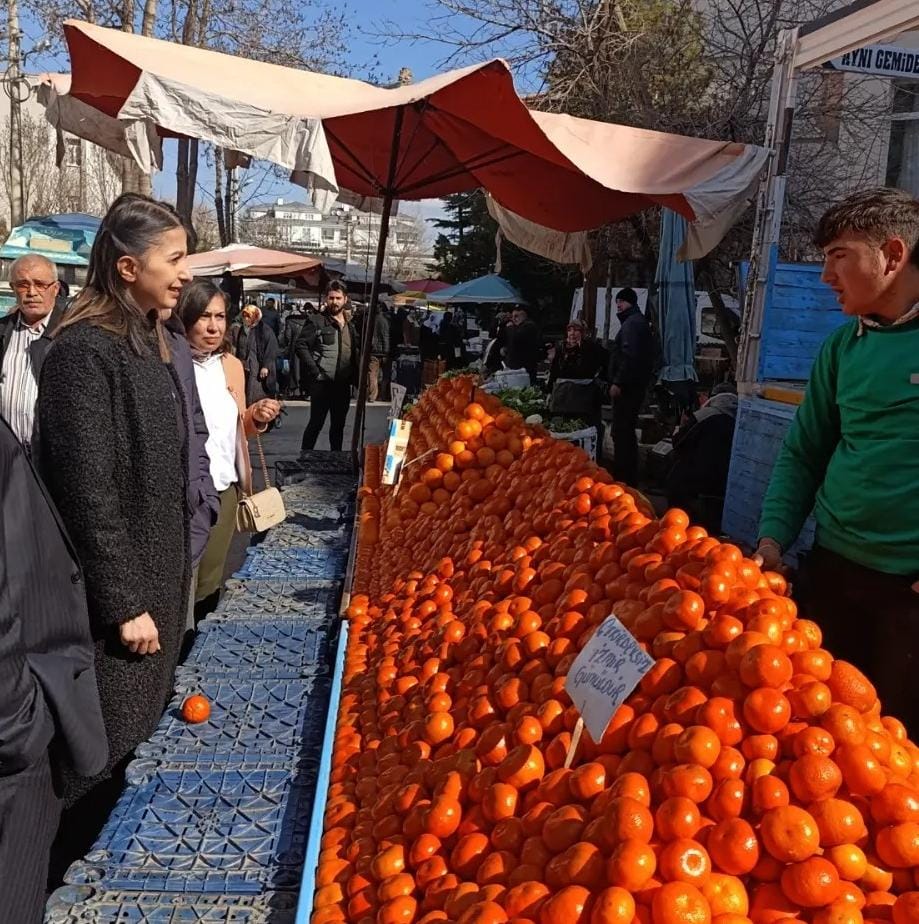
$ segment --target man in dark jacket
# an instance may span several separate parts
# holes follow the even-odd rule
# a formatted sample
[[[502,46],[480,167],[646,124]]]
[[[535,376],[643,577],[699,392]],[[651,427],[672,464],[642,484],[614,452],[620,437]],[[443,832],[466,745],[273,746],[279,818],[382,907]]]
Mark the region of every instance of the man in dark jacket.
[[[274,298],[268,298],[265,303],[265,307],[262,310],[262,318],[264,323],[274,332],[276,339],[280,340],[281,330],[281,317]]]
[[[632,288],[624,288],[615,297],[620,328],[613,343],[609,374],[610,387],[609,391],[613,406],[612,434],[615,448],[614,475],[618,481],[633,486],[637,486],[638,470],[638,441],[636,431],[639,413],[653,373],[654,349],[650,326],[638,306],[637,296]]]
[[[89,777],[107,765],[108,749],[98,694],[82,572],[74,550],[54,508],[15,435],[6,423],[0,420],[0,492],[4,514],[0,526],[0,897],[0,924],[38,924],[42,919],[50,850],[60,820],[61,802],[53,783],[60,767]]]
[[[56,266],[45,257],[37,254],[22,257],[13,262],[10,271],[10,283],[16,298],[16,306],[8,315],[0,319],[0,414],[29,453],[37,440],[35,409],[41,368],[52,342],[51,335],[64,311],[64,302],[58,302],[59,285]]]
[[[308,451],[313,449],[327,417],[331,416],[329,436],[330,447],[334,452],[342,449],[345,424],[350,402],[352,385],[357,382],[360,354],[360,343],[355,325],[347,320],[344,313],[348,300],[347,289],[342,282],[335,280],[329,284],[326,294],[325,311],[308,317],[296,342],[295,350],[308,383],[311,406],[310,418],[303,435],[301,451]]]
[[[378,400],[380,392],[380,377],[388,358],[390,351],[390,321],[380,305],[375,318],[371,342],[371,355],[368,372],[368,401],[374,402]],[[388,393],[388,382],[383,382],[384,388]]]
[[[300,362],[295,349],[297,340],[308,318],[312,316],[313,310],[311,303],[306,303],[306,306],[296,308],[287,318],[280,342],[282,354],[286,356],[289,362],[290,370],[288,384],[288,391],[291,396],[304,394],[306,386],[304,381]]]
[[[536,370],[539,361],[541,346],[538,328],[529,317],[527,307],[517,306],[512,313],[510,325],[505,330],[504,362],[508,369],[525,369],[529,374],[531,383],[535,385],[537,380]]]

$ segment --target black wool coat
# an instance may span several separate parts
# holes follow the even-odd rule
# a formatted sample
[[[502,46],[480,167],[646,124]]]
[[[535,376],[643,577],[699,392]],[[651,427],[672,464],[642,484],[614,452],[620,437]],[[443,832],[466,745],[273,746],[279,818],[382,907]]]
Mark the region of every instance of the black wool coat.
[[[96,670],[110,754],[106,770],[93,781],[71,779],[64,797],[69,804],[93,787],[153,732],[171,694],[185,623],[191,572],[189,522],[186,500],[187,465],[187,418],[181,388],[172,365],[163,363],[152,341],[149,355],[137,356],[125,340],[82,321],[58,335],[45,361],[39,386],[40,454],[46,483],[76,548],[84,571]],[[153,655],[133,655],[120,641],[119,626],[147,611],[157,625],[161,651]]]

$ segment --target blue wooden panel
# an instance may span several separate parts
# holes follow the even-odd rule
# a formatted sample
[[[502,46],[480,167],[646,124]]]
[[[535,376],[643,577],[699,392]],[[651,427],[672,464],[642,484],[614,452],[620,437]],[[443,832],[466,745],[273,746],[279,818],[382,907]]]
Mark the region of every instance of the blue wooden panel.
[[[795,412],[794,406],[755,398],[740,398],[722,521],[723,531],[734,540],[749,548],[755,547],[762,504],[771,476],[773,467]],[[793,561],[798,552],[811,546],[813,542],[813,522],[808,520],[798,541],[790,551],[789,559]]]
[[[849,319],[843,314],[832,290],[820,280],[822,266],[818,264],[800,264],[778,263],[774,249],[770,264],[760,348],[759,377],[761,381],[781,381],[806,382],[820,346],[827,337]],[[741,281],[745,284],[748,266],[741,268]]]

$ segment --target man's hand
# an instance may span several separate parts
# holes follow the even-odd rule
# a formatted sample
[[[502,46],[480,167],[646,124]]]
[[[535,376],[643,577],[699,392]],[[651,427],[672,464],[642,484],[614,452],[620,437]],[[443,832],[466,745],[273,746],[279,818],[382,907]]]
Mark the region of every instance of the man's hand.
[[[760,541],[753,557],[753,561],[760,566],[761,569],[767,571],[780,571],[782,567],[782,551],[781,547],[775,540],[768,538],[763,538]]]
[[[610,386],[609,391],[610,398],[614,400],[622,396],[622,390],[620,386],[614,384]]]
[[[269,374],[269,369],[263,367],[259,370],[258,377],[261,380],[266,380]]]
[[[912,584],[912,588],[913,592],[919,594],[919,580],[918,580]]]
[[[153,654],[161,650],[160,647],[157,628],[149,613],[145,612],[139,616],[125,623],[120,626],[120,635],[122,643],[133,653],[142,655]]]
[[[268,424],[276,418],[281,413],[281,405],[279,401],[272,399],[262,399],[254,404],[252,408],[252,415],[255,421],[261,424]]]

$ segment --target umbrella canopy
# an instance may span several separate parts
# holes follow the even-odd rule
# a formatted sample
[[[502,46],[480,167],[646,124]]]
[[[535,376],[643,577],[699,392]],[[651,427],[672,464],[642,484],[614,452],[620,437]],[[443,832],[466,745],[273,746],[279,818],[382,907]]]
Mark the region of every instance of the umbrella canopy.
[[[518,291],[503,277],[494,274],[490,274],[452,286],[437,293],[433,301],[440,304],[505,304],[526,305],[526,301]]]
[[[33,254],[41,255],[61,265],[87,266],[90,253],[101,221],[93,216],[79,214],[63,214],[31,218],[22,225],[14,228],[0,251],[0,258],[12,259]]]
[[[695,366],[695,354],[696,336],[695,329],[696,299],[693,264],[689,261],[681,262],[677,259],[677,251],[685,233],[685,219],[667,208],[662,215],[659,256],[656,275],[662,347],[664,365],[659,376],[664,381],[675,382],[698,381]]]
[[[449,284],[432,278],[425,278],[416,280],[404,281],[400,284],[405,287],[406,292],[427,294],[439,292],[445,289],[449,288]]]
[[[312,257],[240,244],[233,244],[216,250],[193,254],[188,257],[188,264],[193,276],[221,276],[228,273],[234,276],[262,279],[276,276],[304,278],[312,284],[318,284],[322,261]]]
[[[125,145],[146,165],[160,160],[159,139],[164,136],[192,136],[290,168],[293,180],[312,184],[316,193],[334,195],[342,188],[364,197],[425,199],[484,186],[504,209],[554,231],[568,233],[595,228],[656,204],[672,208],[691,221],[719,227],[747,203],[765,160],[765,150],[740,144],[702,140],[528,110],[516,93],[507,64],[495,60],[394,89],[382,89],[362,82],[257,62],[69,20],[64,26],[72,64],[72,78],[46,75],[42,99],[58,127],[112,148],[113,121],[121,122]]]

